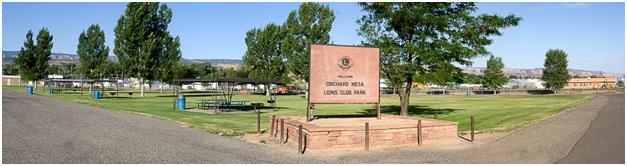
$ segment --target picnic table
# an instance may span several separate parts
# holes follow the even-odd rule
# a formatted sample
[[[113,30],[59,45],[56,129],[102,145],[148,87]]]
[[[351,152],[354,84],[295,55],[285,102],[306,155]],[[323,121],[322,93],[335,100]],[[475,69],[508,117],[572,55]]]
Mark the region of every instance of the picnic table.
[[[209,109],[209,107],[216,107],[220,105],[221,103],[225,101],[226,100],[199,100],[197,103],[199,109]]]
[[[233,100],[229,101],[223,100],[199,100],[197,103],[199,109],[208,109],[212,106],[214,108],[216,112],[219,111],[224,111],[229,110],[232,108],[242,109],[254,106],[245,104],[250,102],[251,101],[241,100]]]

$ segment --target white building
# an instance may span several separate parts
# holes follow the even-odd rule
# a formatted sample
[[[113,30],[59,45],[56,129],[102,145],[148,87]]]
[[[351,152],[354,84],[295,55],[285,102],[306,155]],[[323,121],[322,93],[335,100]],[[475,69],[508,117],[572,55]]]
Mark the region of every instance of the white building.
[[[502,87],[509,89],[544,89],[543,82],[542,80],[533,78],[535,79],[511,79]]]

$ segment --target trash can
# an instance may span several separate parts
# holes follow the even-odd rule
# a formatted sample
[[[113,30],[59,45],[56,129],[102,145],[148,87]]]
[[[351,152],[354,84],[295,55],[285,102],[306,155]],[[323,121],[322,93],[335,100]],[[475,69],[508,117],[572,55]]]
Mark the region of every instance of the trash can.
[[[27,93],[29,94],[33,94],[33,87],[30,87],[30,85],[27,89]]]
[[[185,110],[185,96],[181,94],[177,97],[177,109],[180,110]]]
[[[94,94],[94,99],[97,99],[95,100],[100,99],[100,95],[101,95],[100,91],[95,91]]]

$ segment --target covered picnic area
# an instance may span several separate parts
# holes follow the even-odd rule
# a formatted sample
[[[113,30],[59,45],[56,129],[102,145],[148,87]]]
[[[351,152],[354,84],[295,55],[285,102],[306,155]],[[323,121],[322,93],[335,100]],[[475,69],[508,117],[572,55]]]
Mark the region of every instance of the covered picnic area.
[[[119,89],[118,80],[113,80],[93,79],[49,79],[44,82],[48,84],[49,93],[62,93],[63,91],[68,92],[68,90],[75,91],[77,90],[74,88],[74,83],[79,83],[79,89],[81,96],[83,93],[83,88],[85,83],[88,83],[90,85],[94,85],[92,84],[97,83],[101,84],[107,82],[114,84],[115,84],[116,88],[115,87],[115,92],[110,92],[111,96],[118,95],[119,93],[118,94]],[[102,95],[103,93],[104,95],[105,88],[101,86]],[[68,88],[68,85],[70,85],[70,88]]]
[[[235,92],[235,87],[249,84],[254,86],[265,85],[265,88],[270,88],[269,85],[274,84],[281,84],[278,82],[273,80],[265,79],[235,78],[197,78],[193,79],[174,79],[174,85],[175,83],[173,94],[173,108],[176,108],[177,98],[181,95],[185,96],[186,91],[181,87],[185,84],[201,83],[206,84],[217,84],[215,91],[205,96],[209,96],[196,101],[197,109],[201,109],[206,110],[213,109],[215,113],[237,110],[242,111],[251,110],[255,110],[264,106],[264,103],[258,102],[253,102],[246,100],[241,100],[233,99],[233,95]],[[266,102],[269,106],[274,107],[276,103],[276,97],[271,94]]]

